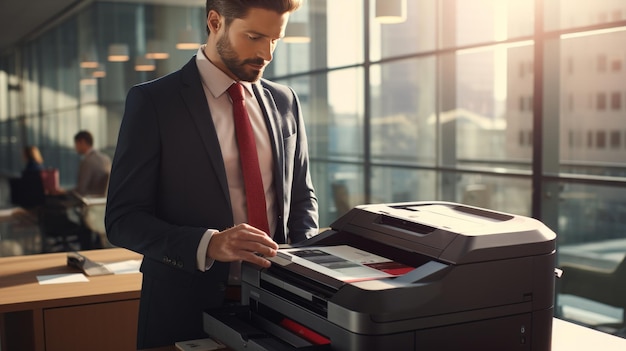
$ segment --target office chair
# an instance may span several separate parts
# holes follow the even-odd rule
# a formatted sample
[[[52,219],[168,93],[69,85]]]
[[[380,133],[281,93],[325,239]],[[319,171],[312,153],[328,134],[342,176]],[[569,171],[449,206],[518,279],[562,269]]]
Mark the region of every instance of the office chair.
[[[45,194],[43,182],[39,171],[24,171],[20,178],[10,178],[9,180],[11,196],[11,203],[26,209],[35,209],[45,203]]]
[[[106,197],[83,197],[78,194],[74,194],[81,202],[80,207],[77,208],[82,224],[96,234],[99,241],[98,245],[104,248],[110,248],[114,247],[107,239],[104,221],[106,206]]]
[[[102,247],[102,235],[94,231],[89,224],[95,220],[88,216],[94,216],[90,211],[85,210],[85,205],[81,198],[71,193],[70,194],[51,196],[46,196],[46,203],[40,208],[39,215],[39,226],[42,237],[42,252],[60,252],[97,249]],[[102,209],[102,223],[104,214]],[[100,207],[104,206],[103,202]]]

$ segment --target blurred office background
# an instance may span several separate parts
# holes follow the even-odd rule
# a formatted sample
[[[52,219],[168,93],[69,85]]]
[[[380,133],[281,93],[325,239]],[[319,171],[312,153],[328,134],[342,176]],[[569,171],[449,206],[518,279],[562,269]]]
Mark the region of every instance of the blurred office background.
[[[313,179],[320,202],[321,226],[327,226],[353,206],[366,203],[436,200],[453,201],[538,218],[558,234],[558,266],[570,268],[575,281],[558,285],[556,315],[623,336],[626,299],[626,4],[623,0],[306,0],[304,7],[292,16],[284,40],[279,44],[265,77],[292,86],[300,96],[308,130]],[[73,135],[82,128],[93,132],[97,148],[113,156],[127,90],[134,84],[160,77],[182,66],[206,38],[204,1],[196,0],[48,1],[44,3],[8,0],[0,4],[0,22],[9,27],[22,22],[19,14],[30,13],[40,20],[23,33],[3,27],[0,34],[0,173],[5,176],[18,175],[23,166],[21,147],[32,143],[41,149],[46,165],[60,169],[62,186],[73,186],[79,160],[73,148]]]

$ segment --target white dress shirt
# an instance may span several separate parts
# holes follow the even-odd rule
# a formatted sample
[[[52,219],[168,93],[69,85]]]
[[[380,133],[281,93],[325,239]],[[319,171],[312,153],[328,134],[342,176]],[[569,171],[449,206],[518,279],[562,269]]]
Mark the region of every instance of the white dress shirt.
[[[211,114],[212,119],[216,129],[227,177],[234,222],[236,224],[247,223],[246,201],[243,177],[240,164],[239,153],[236,138],[232,102],[226,90],[236,82],[214,65],[204,54],[202,46],[197,52],[196,61]],[[273,237],[277,222],[276,201],[273,178],[273,167],[274,163],[272,145],[261,107],[254,95],[251,82],[240,82],[244,87],[244,97],[251,124],[254,131],[261,173],[264,186],[269,227],[273,231],[269,235]],[[210,238],[217,230],[209,229],[202,239],[198,248],[198,268],[203,271],[211,267],[212,261],[206,261],[206,252]]]

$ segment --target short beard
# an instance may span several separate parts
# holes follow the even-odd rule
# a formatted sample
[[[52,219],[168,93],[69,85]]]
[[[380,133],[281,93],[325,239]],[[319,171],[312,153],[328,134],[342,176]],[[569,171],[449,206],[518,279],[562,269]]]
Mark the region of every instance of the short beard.
[[[217,42],[216,46],[217,52],[225,66],[241,81],[252,82],[256,82],[261,78],[263,71],[261,70],[247,70],[245,65],[249,63],[258,64],[262,64],[265,62],[261,59],[249,59],[241,61],[238,55],[232,48],[228,34],[228,30],[226,30],[224,34]]]

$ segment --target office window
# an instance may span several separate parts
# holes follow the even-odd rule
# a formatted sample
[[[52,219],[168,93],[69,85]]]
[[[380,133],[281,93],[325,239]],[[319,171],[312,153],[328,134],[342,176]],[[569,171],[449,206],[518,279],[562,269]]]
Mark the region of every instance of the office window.
[[[445,201],[450,201],[459,202],[475,206],[487,208],[497,208],[502,211],[529,216],[531,207],[530,200],[532,189],[530,181],[526,179],[513,178],[495,175],[479,175],[460,173],[443,172],[442,175],[443,182],[453,178],[454,183],[445,185],[455,188],[454,194],[455,198],[445,198],[446,193],[443,194]]]
[[[617,110],[621,110],[622,106],[622,96],[621,92],[612,92],[611,95],[611,109],[615,111]]]
[[[370,83],[371,95],[371,139],[370,146],[373,159],[378,160],[434,164],[436,156],[435,145],[438,118],[436,114],[435,97],[435,91],[427,88],[435,83],[436,62],[434,56],[396,61],[377,65],[373,65],[370,70],[371,79]],[[453,122],[454,112],[439,115],[441,123]]]
[[[623,60],[619,58],[614,58],[611,62],[611,71],[614,72],[620,72],[622,69],[623,64]]]
[[[605,73],[607,70],[607,59],[606,55],[602,54],[601,54],[597,56],[597,60],[596,67],[598,73]]]
[[[316,75],[307,75],[285,80],[276,80],[277,82],[291,86],[297,92],[301,100],[302,109],[307,130],[309,148],[309,152],[317,158],[333,160],[340,160],[353,162],[362,160],[364,155],[363,146],[363,95],[362,68],[349,68]]]
[[[314,159],[311,162],[311,173],[319,203],[319,208],[320,222],[322,226],[326,226],[339,217],[343,215],[355,206],[365,203],[364,182],[364,170],[361,165],[345,164],[325,161],[321,162]]]
[[[479,160],[487,160],[494,162],[511,159],[524,160],[531,156],[527,148],[520,149],[515,137],[519,130],[532,130],[532,118],[527,118],[532,108],[532,79],[519,80],[507,78],[517,76],[520,62],[527,64],[532,61],[533,55],[532,45],[524,43],[523,45],[499,45],[487,46],[479,49],[461,50],[454,55],[445,55],[442,62],[444,72],[450,70],[456,73],[453,81],[449,83],[455,90],[443,89],[441,125],[444,141],[454,136],[456,146],[443,144],[443,163],[455,163],[461,160],[468,165],[472,165]],[[519,108],[508,110],[507,99],[520,96]],[[443,73],[443,80],[447,79],[447,73]]]
[[[462,46],[530,36],[533,31],[534,2],[523,0],[511,0],[507,1],[495,0],[465,0],[461,1],[440,1],[444,17],[443,27],[453,29],[442,34],[442,47]],[[418,2],[422,1],[408,1],[408,3]],[[448,22],[454,19],[454,23]]]
[[[437,173],[432,171],[410,169],[395,167],[374,167],[372,170],[372,197],[377,203],[391,202],[422,201],[428,201],[438,197],[437,192]]]
[[[567,60],[567,71],[568,75],[573,75],[574,73],[574,61],[572,57],[568,57]]]
[[[266,71],[265,77],[276,77],[334,67],[339,67],[361,63],[363,59],[363,13],[362,0],[343,0],[341,1],[305,1],[302,7],[290,16],[289,24],[296,25],[303,25],[310,40],[306,42],[291,43],[286,40],[281,41],[276,48],[270,70]]]
[[[606,93],[602,92],[598,92],[596,96],[596,108],[598,111],[602,111],[606,110],[606,103],[607,105],[606,98]]]
[[[607,143],[606,136],[606,132],[604,131],[596,131],[596,146],[598,149],[602,149],[606,148],[606,141]]]
[[[572,93],[570,93],[567,95],[568,99],[567,104],[567,108],[568,112],[574,112],[574,97]]]
[[[422,0],[420,1],[406,1],[406,21],[394,24],[382,24],[374,19],[375,11],[375,1],[370,1],[370,12],[372,15],[370,29],[370,60],[375,61],[396,56],[401,56],[420,53],[429,52],[436,49],[437,45],[436,30],[436,15],[439,0]],[[338,13],[337,15],[342,26],[338,31],[343,31],[343,24],[346,18],[346,13]],[[331,1],[339,3],[343,1]],[[340,43],[340,45],[345,45],[345,43]]]
[[[621,131],[614,130],[610,132],[610,145],[612,149],[619,149],[621,146],[622,141],[621,140]]]
[[[570,0],[555,0],[544,2],[545,16],[545,26],[548,31],[552,30],[567,29],[597,25],[608,21],[608,13],[611,13],[611,21],[618,21],[623,19],[623,14],[626,10],[626,3],[618,0],[604,1],[578,1],[574,3]]]

